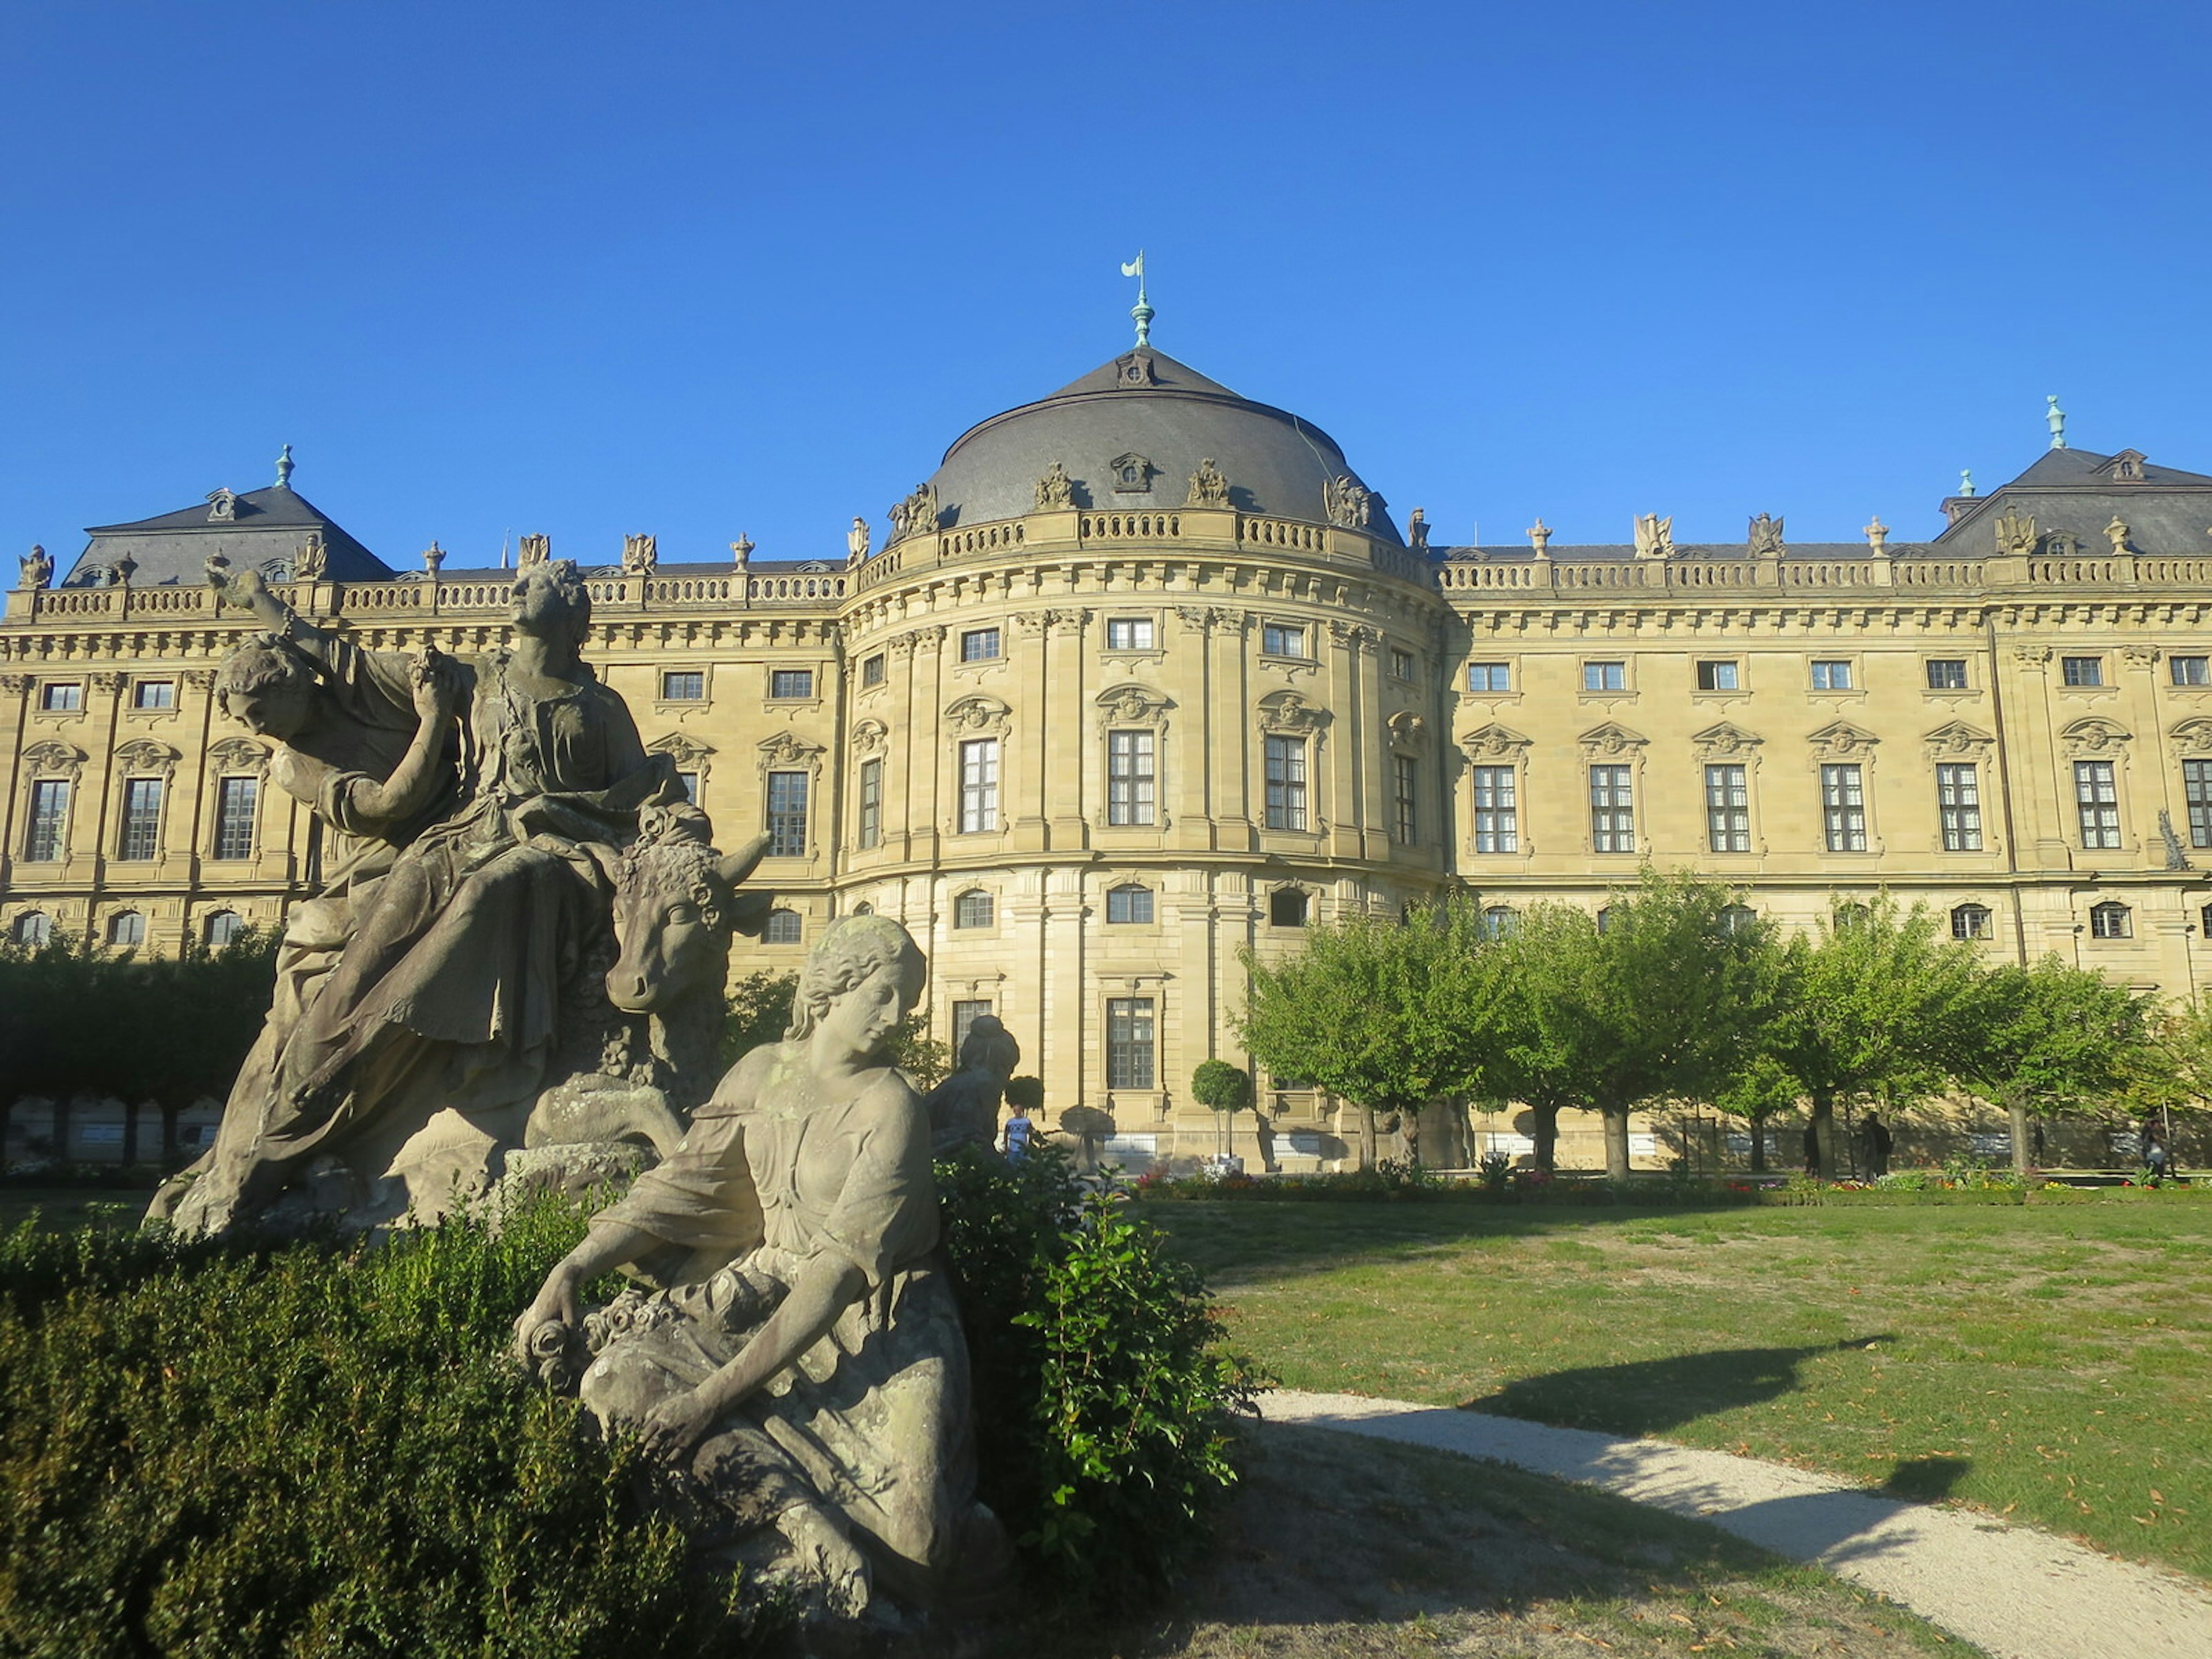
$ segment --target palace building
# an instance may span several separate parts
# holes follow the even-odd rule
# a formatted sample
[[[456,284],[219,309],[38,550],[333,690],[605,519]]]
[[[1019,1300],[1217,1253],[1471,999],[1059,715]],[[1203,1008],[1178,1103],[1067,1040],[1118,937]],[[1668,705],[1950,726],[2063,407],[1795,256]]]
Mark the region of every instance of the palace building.
[[[1467,885],[1501,910],[1545,897],[1596,906],[1645,865],[1697,867],[1787,923],[1806,926],[1853,894],[1927,902],[1995,961],[2060,956],[2133,986],[2193,995],[2212,924],[2212,477],[2054,444],[2008,484],[1944,500],[1926,540],[1869,524],[1864,544],[1794,545],[1764,513],[1735,545],[1676,544],[1668,519],[1623,502],[1627,544],[1555,545],[1540,520],[1522,546],[1430,547],[1418,509],[1401,522],[1324,431],[1140,344],[1053,393],[975,425],[892,514],[888,541],[818,561],[660,562],[653,536],[629,537],[619,559],[526,537],[523,557],[574,556],[591,577],[593,663],[731,842],[766,828],[776,908],[763,941],[739,941],[734,971],[792,966],[829,920],[866,907],[904,921],[931,959],[930,1019],[948,1043],[981,1012],[1003,1018],[1046,1085],[1048,1114],[1085,1104],[1112,1114],[1127,1155],[1211,1151],[1221,1130],[1188,1089],[1200,1061],[1240,1054],[1241,951],[1293,951],[1308,925]],[[155,951],[277,922],[319,876],[314,820],[264,780],[268,750],[214,708],[216,666],[251,623],[216,607],[200,573],[210,553],[264,571],[301,612],[373,649],[477,652],[502,640],[511,572],[387,564],[292,488],[289,451],[272,486],[99,529],[58,584],[35,556],[0,623],[0,736],[11,757],[0,849],[0,927],[27,941],[58,927]],[[1292,1166],[1344,1153],[1328,1101],[1263,1076]]]

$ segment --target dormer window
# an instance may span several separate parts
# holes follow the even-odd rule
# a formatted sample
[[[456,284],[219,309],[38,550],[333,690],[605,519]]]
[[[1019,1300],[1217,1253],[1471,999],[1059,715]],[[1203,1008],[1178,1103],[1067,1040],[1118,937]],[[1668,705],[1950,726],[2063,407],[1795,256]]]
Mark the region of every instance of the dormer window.
[[[2142,453],[2128,449],[2115,454],[2106,465],[2107,477],[2114,482],[2136,483],[2145,481],[2144,462],[2146,459]]]
[[[1113,490],[1121,494],[1146,494],[1151,491],[1152,479],[1158,470],[1146,457],[1129,453],[1109,463]]]
[[[210,493],[206,498],[210,505],[208,519],[211,522],[227,522],[234,520],[236,516],[237,495],[226,486]]]

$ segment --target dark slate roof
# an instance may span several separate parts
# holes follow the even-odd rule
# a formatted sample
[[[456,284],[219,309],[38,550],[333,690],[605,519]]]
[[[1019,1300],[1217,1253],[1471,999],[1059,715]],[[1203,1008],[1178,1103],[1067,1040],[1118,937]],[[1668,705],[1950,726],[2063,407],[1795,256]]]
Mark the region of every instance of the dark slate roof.
[[[933,478],[943,526],[1006,520],[1035,511],[1035,484],[1057,460],[1073,481],[1079,506],[1147,511],[1181,507],[1201,459],[1212,459],[1229,480],[1232,504],[1244,511],[1326,523],[1324,486],[1335,477],[1347,474],[1367,488],[1330,436],[1297,415],[1243,398],[1162,352],[1146,347],[1110,361],[1039,401],[1004,412],[974,427],[952,444]],[[1131,453],[1142,457],[1155,469],[1146,491],[1115,491],[1109,463]],[[1388,541],[1401,539],[1378,494],[1370,530]],[[1149,375],[1133,384],[1124,368],[1139,356],[1149,361]]]
[[[207,502],[139,521],[88,528],[91,540],[60,585],[78,587],[100,585],[107,570],[126,555],[136,562],[134,586],[198,586],[205,580],[204,568],[209,556],[219,553],[234,566],[264,568],[279,562],[288,567],[310,531],[320,531],[325,545],[327,573],[334,580],[386,580],[394,573],[357,540],[286,484],[238,494],[234,520],[212,521]]]
[[[2107,551],[2106,527],[2116,516],[2130,528],[2130,547],[2138,553],[2198,556],[2212,552],[2212,476],[2143,462],[2142,481],[2119,482],[2109,476],[2115,457],[2070,448],[2047,450],[2017,477],[1976,498],[1953,498],[1946,506],[1965,510],[1936,538],[1929,550],[1946,554],[1996,552],[1994,521],[2013,507],[2033,518],[2039,537],[2068,536],[2090,554]]]

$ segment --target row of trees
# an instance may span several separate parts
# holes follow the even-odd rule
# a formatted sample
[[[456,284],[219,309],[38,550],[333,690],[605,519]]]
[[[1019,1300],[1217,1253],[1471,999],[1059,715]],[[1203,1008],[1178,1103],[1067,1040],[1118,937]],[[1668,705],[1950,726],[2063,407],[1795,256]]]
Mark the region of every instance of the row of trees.
[[[1899,1106],[1962,1088],[2008,1110],[2015,1165],[2027,1167],[2029,1119],[2124,1096],[2134,1106],[2191,1107],[2212,1087],[2212,1016],[2197,1008],[2166,1014],[2150,1000],[2057,959],[1991,967],[1923,906],[1905,910],[1890,900],[1843,907],[1812,934],[1785,934],[1714,882],[1647,871],[1638,889],[1616,895],[1599,915],[1565,903],[1541,903],[1508,917],[1455,895],[1401,920],[1363,915],[1315,930],[1298,957],[1271,964],[1246,953],[1251,991],[1241,1036],[1260,1065],[1332,1092],[1360,1109],[1364,1153],[1373,1161],[1377,1114],[1395,1115],[1416,1162],[1420,1107],[1447,1096],[1519,1102],[1533,1113],[1538,1166],[1553,1168],[1559,1112],[1571,1107],[1601,1114],[1609,1173],[1628,1173],[1630,1113],[1666,1102],[1706,1103],[1748,1122],[1758,1168],[1769,1118],[1808,1108],[1823,1176],[1837,1170],[1838,1109],[1859,1099]]]

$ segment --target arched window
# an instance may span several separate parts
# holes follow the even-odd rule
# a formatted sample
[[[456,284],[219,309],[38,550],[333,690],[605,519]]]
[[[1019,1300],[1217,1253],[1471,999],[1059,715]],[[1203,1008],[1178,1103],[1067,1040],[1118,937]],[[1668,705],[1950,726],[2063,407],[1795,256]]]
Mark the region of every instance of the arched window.
[[[2203,936],[2208,939],[2212,939],[2212,905],[2206,905],[2200,913],[2200,929]]]
[[[872,903],[864,901],[854,905],[852,913],[854,916],[871,915],[876,913]]]
[[[243,920],[237,913],[228,910],[218,910],[207,916],[204,925],[204,938],[209,947],[219,949],[232,944],[244,930]]]
[[[1480,929],[1481,937],[1486,939],[1496,940],[1510,937],[1517,931],[1518,916],[1509,906],[1492,906],[1486,908],[1482,913]]]
[[[1731,903],[1723,907],[1718,915],[1719,927],[1724,934],[1735,935],[1751,927],[1756,920],[1755,913],[1748,907],[1740,903]]]
[[[1596,932],[1602,936],[1608,932],[1612,923],[1611,906],[1605,906],[1597,910],[1594,918]]]
[[[1295,888],[1285,888],[1274,890],[1269,896],[1269,921],[1271,926],[1286,927],[1302,927],[1307,925],[1310,897],[1304,890]]]
[[[2090,932],[2092,938],[2114,939],[2132,938],[2132,920],[2130,907],[2115,901],[2108,901],[2094,906],[2089,912]]]
[[[954,902],[953,926],[960,929],[988,927],[994,924],[995,906],[992,895],[981,890],[969,890],[957,896]]]
[[[1866,921],[1869,911],[1865,904],[1856,902],[1845,902],[1837,905],[1833,912],[1833,927],[1839,931],[1857,926]]]
[[[1953,938],[1961,940],[1972,940],[1990,938],[1992,932],[1992,913],[1988,907],[1969,902],[1955,907],[1951,913],[1951,930]]]
[[[773,945],[795,945],[801,942],[803,933],[802,921],[799,913],[787,908],[778,908],[771,910],[767,917],[763,936],[764,943]]]
[[[109,919],[106,929],[106,939],[109,945],[119,947],[137,947],[144,943],[146,931],[145,920],[142,913],[126,910],[115,913]]]
[[[1139,884],[1129,883],[1109,889],[1107,895],[1107,921],[1110,923],[1149,924],[1155,921],[1155,904],[1153,890]]]
[[[16,944],[34,947],[43,946],[51,940],[52,931],[52,919],[44,913],[37,911],[26,911],[15,917],[10,934]]]

